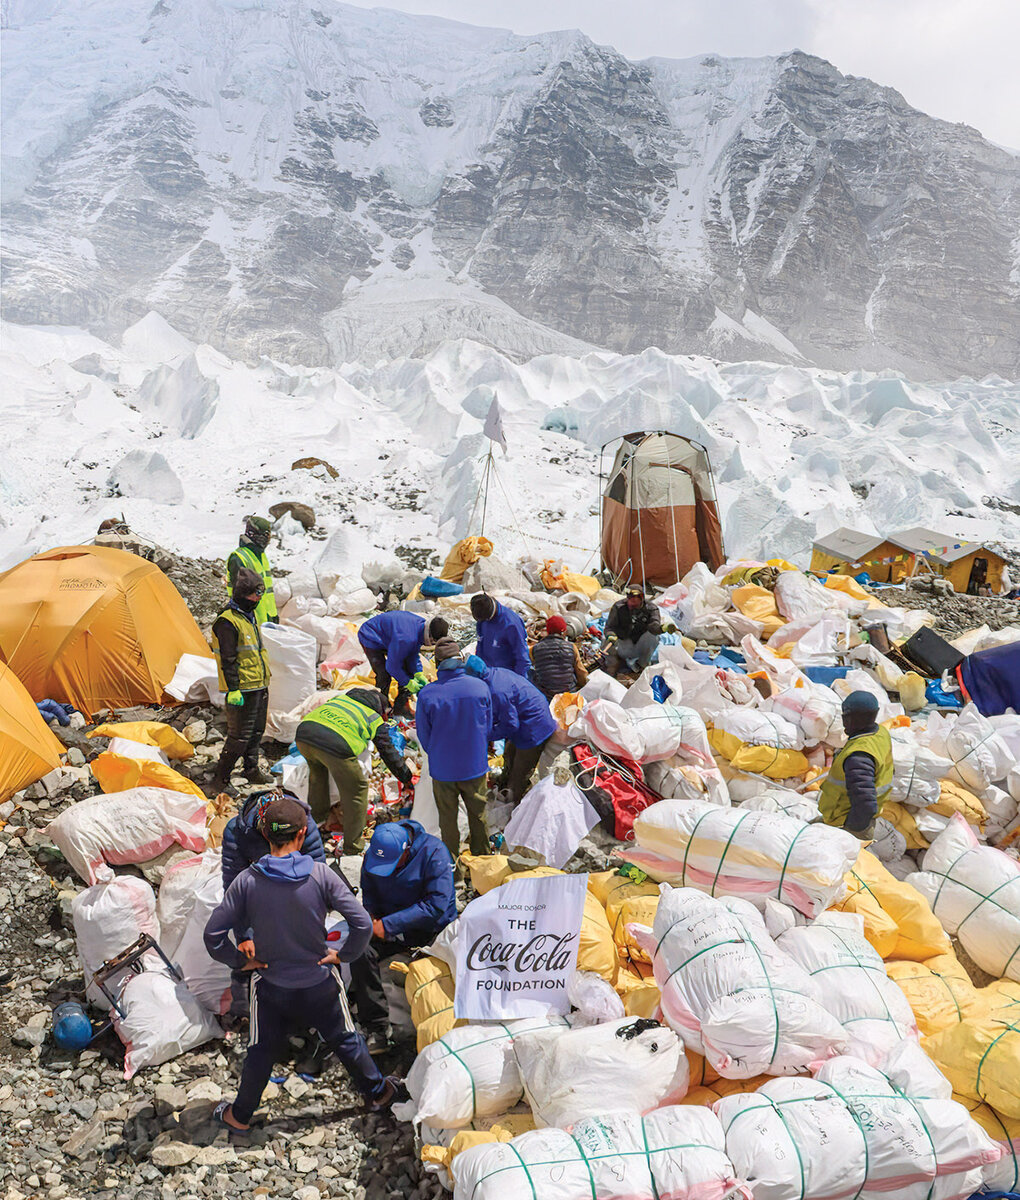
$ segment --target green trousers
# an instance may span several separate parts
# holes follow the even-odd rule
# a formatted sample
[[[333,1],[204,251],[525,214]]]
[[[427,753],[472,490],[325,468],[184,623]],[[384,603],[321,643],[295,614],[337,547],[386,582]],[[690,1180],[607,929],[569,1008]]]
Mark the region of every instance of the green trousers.
[[[458,825],[459,801],[463,799],[468,819],[470,852],[478,856],[491,853],[485,814],[487,795],[487,774],[471,780],[451,782],[431,780],[438,813],[442,840],[456,861],[460,852],[460,839]]]
[[[368,802],[368,782],[357,759],[353,757],[341,757],[300,741],[296,747],[309,766],[309,784],[308,801],[314,820],[320,825],[327,819],[330,810],[329,781],[331,776],[339,793],[344,835],[343,850],[345,855],[357,855],[363,852]]]

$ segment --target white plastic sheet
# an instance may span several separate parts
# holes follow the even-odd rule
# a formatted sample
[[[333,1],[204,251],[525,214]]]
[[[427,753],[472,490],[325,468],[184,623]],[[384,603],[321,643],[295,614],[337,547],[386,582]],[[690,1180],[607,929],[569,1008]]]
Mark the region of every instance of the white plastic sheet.
[[[572,780],[559,787],[552,776],[548,776],[535,784],[522,799],[503,832],[507,845],[526,848],[542,856],[549,866],[562,868],[575,852],[582,839],[599,822],[599,815]]]

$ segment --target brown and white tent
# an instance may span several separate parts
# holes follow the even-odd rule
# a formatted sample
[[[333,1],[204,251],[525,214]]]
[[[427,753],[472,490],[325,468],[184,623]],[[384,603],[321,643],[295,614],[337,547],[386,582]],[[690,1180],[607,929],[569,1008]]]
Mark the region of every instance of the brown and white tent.
[[[678,581],[696,561],[705,561],[713,571],[725,560],[714,484],[706,448],[686,438],[667,432],[636,432],[625,435],[617,451],[602,499],[602,561],[622,585],[631,582],[668,586]]]

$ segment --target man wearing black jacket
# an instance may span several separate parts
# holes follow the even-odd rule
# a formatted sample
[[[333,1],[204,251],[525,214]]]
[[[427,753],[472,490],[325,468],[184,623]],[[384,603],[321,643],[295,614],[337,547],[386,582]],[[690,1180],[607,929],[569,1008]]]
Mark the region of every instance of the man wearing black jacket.
[[[613,604],[606,622],[604,647],[610,647],[607,657],[605,670],[615,677],[624,663],[641,671],[649,665],[657,647],[662,629],[658,608],[646,600],[643,588],[639,585],[630,585],[626,591],[625,598]]]

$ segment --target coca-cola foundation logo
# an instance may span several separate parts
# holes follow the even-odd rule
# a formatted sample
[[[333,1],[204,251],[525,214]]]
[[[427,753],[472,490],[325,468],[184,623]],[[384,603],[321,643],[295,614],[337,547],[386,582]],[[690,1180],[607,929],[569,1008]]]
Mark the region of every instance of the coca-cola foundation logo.
[[[572,959],[573,946],[577,939],[577,934],[537,933],[526,941],[496,941],[489,932],[485,932],[476,939],[469,949],[465,967],[470,971],[496,970],[502,972],[511,970],[523,974],[529,971],[535,973],[565,970]]]

